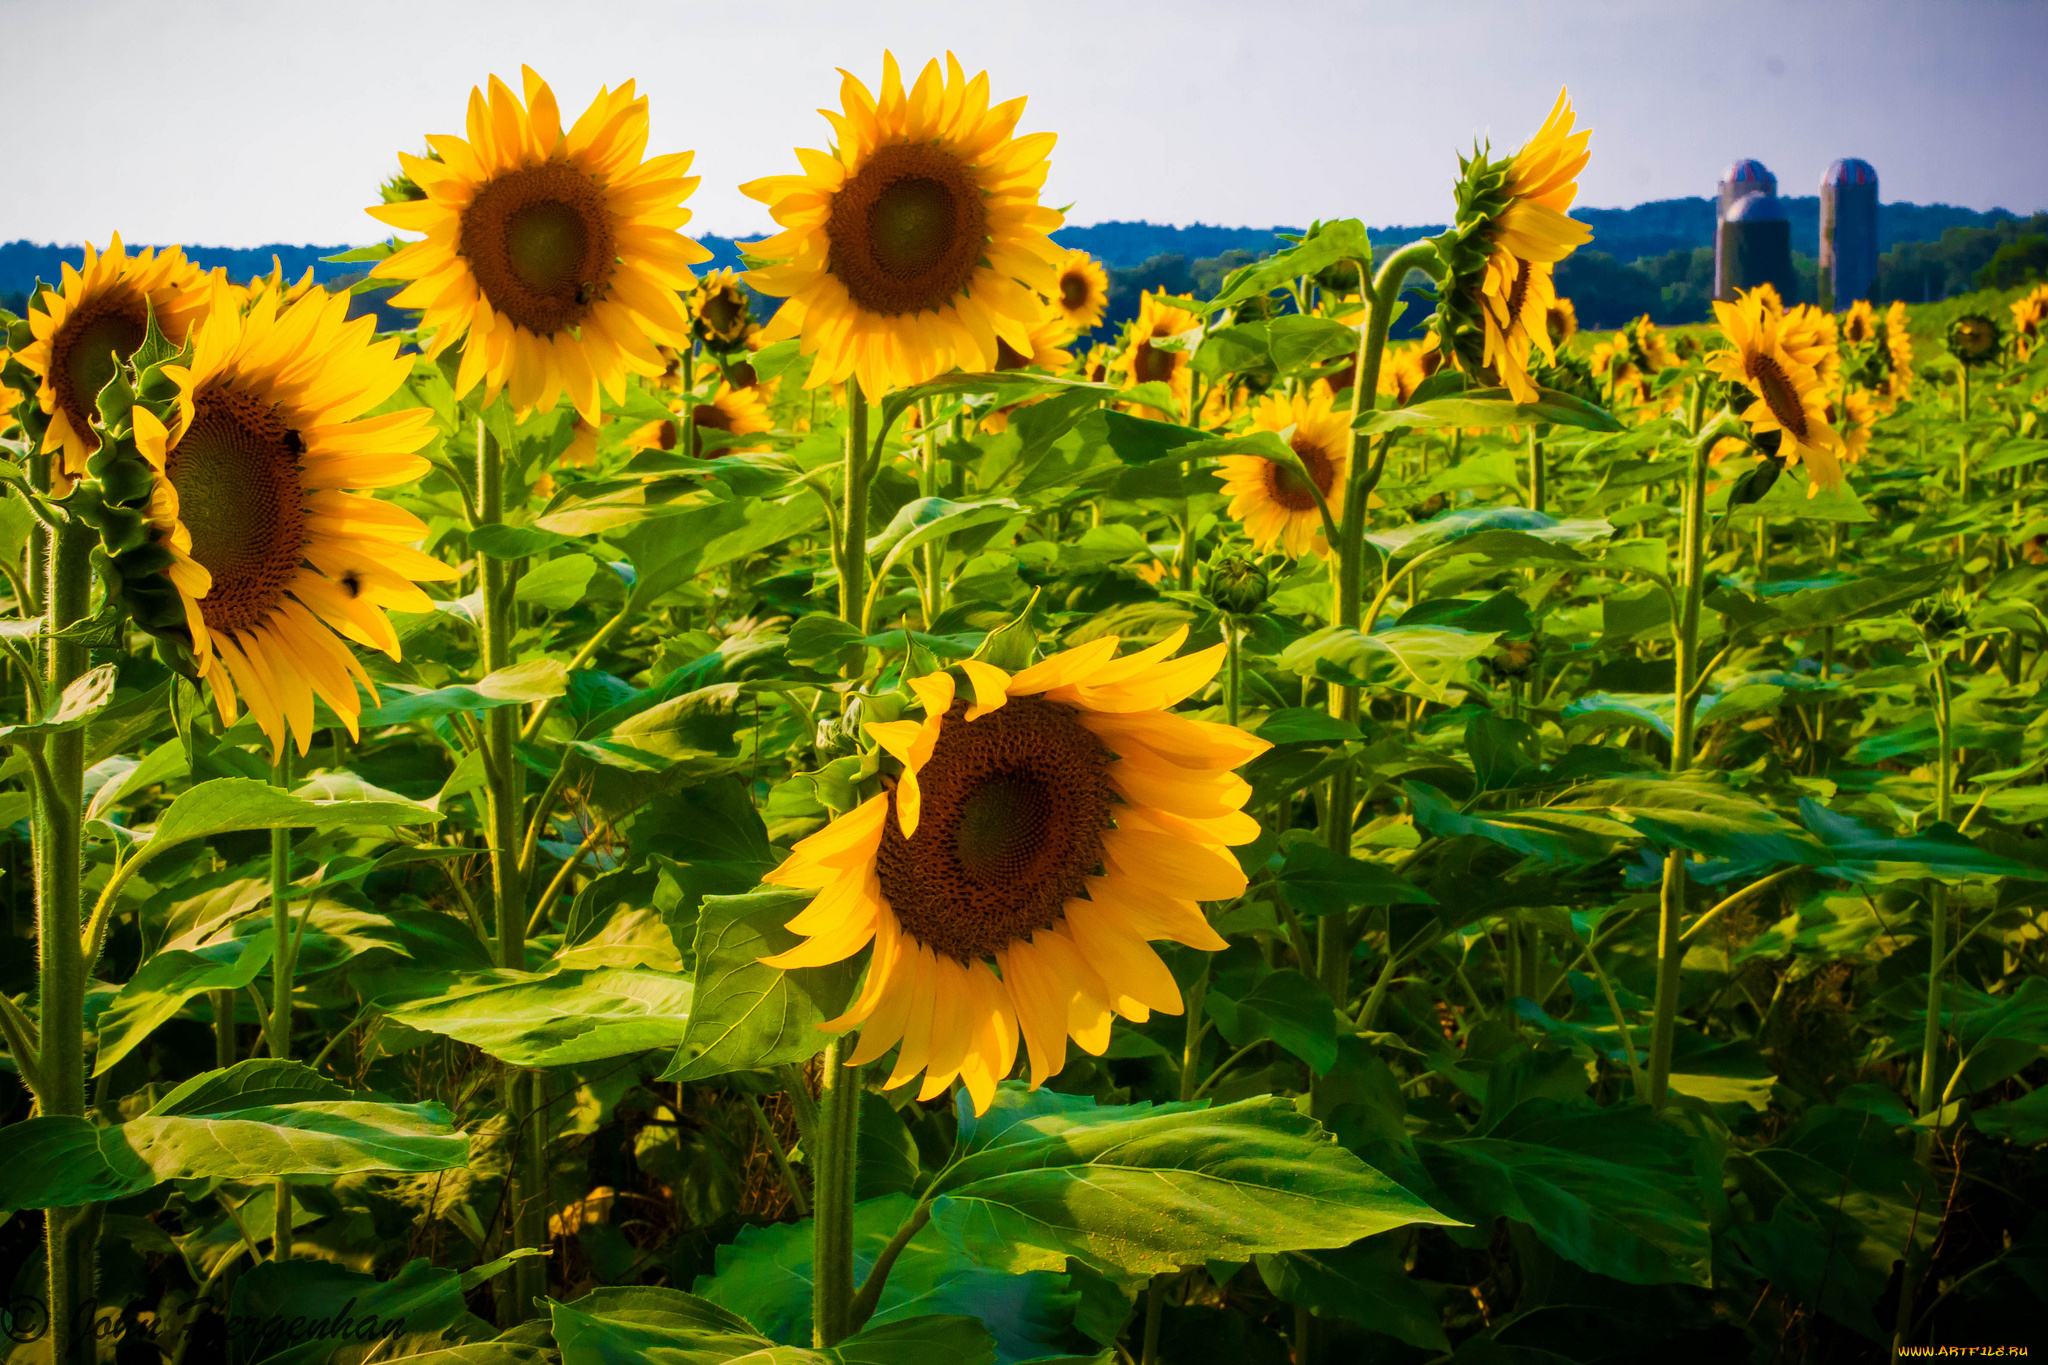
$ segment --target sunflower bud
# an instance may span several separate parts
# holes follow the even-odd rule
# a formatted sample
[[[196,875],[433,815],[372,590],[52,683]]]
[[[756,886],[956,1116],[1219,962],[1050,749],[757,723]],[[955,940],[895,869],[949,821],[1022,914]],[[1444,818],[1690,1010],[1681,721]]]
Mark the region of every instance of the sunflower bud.
[[[1203,566],[1202,591],[1209,602],[1225,614],[1239,616],[1254,614],[1265,603],[1270,587],[1270,577],[1258,558],[1237,550],[1224,550],[1215,555]]]
[[[1956,360],[1967,367],[1981,365],[1996,358],[2002,343],[2002,333],[1995,321],[1983,315],[1972,313],[1959,316],[1950,323],[1945,338],[1947,349]]]
[[[1968,624],[1968,608],[1959,595],[1950,590],[1933,597],[1920,599],[1907,608],[1907,616],[1930,642],[1942,640],[1963,630]]]
[[[1534,668],[1539,659],[1538,650],[1532,642],[1523,640],[1507,641],[1499,651],[1488,659],[1489,667],[1497,678],[1504,680],[1520,678]]]

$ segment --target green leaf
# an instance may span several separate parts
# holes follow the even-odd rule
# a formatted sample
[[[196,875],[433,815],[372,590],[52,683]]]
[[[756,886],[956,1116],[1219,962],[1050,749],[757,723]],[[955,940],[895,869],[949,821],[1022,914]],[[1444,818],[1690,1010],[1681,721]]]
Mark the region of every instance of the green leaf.
[[[1494,648],[1498,632],[1472,632],[1444,626],[1383,626],[1369,636],[1347,626],[1325,627],[1287,646],[1278,660],[1280,666],[1304,675],[1351,686],[1374,686],[1379,675],[1390,674],[1431,700],[1444,701],[1449,687],[1462,676],[1465,666]]]
[[[1905,837],[1887,837],[1850,817],[1833,812],[1810,798],[1802,798],[1799,807],[1803,823],[1821,840],[1831,861],[1826,866],[1827,874],[1854,882],[1875,883],[1934,876],[1957,878],[1975,876],[2043,880],[2042,870],[1997,855],[1973,843],[1950,826],[1939,822],[1924,831]]]
[[[382,1279],[321,1259],[268,1260],[245,1270],[236,1278],[229,1320],[248,1329],[232,1339],[239,1360],[274,1365],[320,1365],[348,1344],[411,1335],[432,1336],[453,1327],[466,1311],[461,1274],[420,1259],[409,1261],[392,1278]],[[417,1361],[417,1355],[381,1357],[390,1361]]]
[[[222,778],[198,784],[179,796],[159,818],[144,849],[151,857],[176,844],[236,831],[297,827],[323,829],[363,826],[392,826],[434,823],[443,817],[428,807],[396,798],[388,800],[312,800],[248,778]]]
[[[488,523],[472,528],[468,533],[469,544],[476,552],[496,559],[511,560],[527,558],[552,548],[578,544],[577,538],[529,526],[513,526],[500,523]]]
[[[334,1176],[367,1171],[426,1172],[461,1168],[468,1163],[469,1137],[453,1131],[448,1109],[437,1103],[402,1105],[327,1100],[256,1107],[211,1115],[147,1116],[103,1128],[75,1116],[43,1116],[11,1126],[9,1160],[0,1166],[0,1211],[82,1204],[126,1197],[171,1179],[246,1179],[286,1176]]]
[[[783,927],[811,898],[812,893],[775,889],[745,895],[705,897],[699,913],[695,953],[697,964],[695,1013],[662,1080],[703,1080],[733,1071],[804,1062],[831,1040],[817,1025],[845,1011],[856,975],[850,962],[786,971],[757,961],[794,948],[801,939]]]
[[[1310,317],[1297,314],[1286,314],[1275,318],[1268,325],[1269,348],[1273,363],[1282,372],[1298,370],[1335,357],[1354,354],[1362,345],[1361,328],[1330,318]],[[1347,377],[1338,382],[1339,389],[1351,386]]]
[[[1631,1284],[1712,1284],[1712,1249],[1703,1197],[1700,1159],[1691,1138],[1642,1107],[1600,1110],[1555,1099],[1525,1100],[1485,1137],[1415,1143],[1417,1153],[1435,1183],[1434,1196],[1475,1226],[1500,1216],[1527,1225],[1551,1251],[1587,1269]]]
[[[1070,1331],[1074,1305],[1063,1274],[1038,1271],[1015,1276],[981,1267],[966,1259],[929,1226],[910,1239],[888,1277],[877,1311],[862,1337],[886,1341],[885,1328],[914,1333],[934,1315],[973,1315],[1007,1362],[1052,1355]],[[814,1223],[805,1221],[742,1228],[732,1242],[717,1248],[714,1276],[698,1278],[694,1293],[753,1324],[771,1339],[793,1345],[811,1339]],[[912,1214],[917,1202],[904,1193],[860,1201],[853,1209],[853,1253],[856,1281],[863,1279],[881,1250]],[[904,1365],[923,1365],[939,1356],[912,1357]]]
[[[743,1319],[703,1299],[667,1287],[635,1286],[600,1288],[566,1305],[548,1299],[552,1337],[565,1365],[637,1365],[652,1360],[667,1365],[719,1365],[775,1346]],[[757,1357],[766,1365],[774,1357]]]
[[[1734,633],[1746,636],[1753,634],[1801,634],[1823,627],[1892,613],[1909,602],[1938,591],[1953,573],[1953,561],[1944,560],[1894,572],[1874,575],[1840,585],[1804,590],[1769,599],[1769,616],[1753,625],[1741,623]]]
[[[107,709],[113,698],[117,682],[118,668],[110,662],[88,671],[70,684],[39,721],[0,726],[0,745],[39,740],[48,735],[79,729]]]
[[[1752,524],[1759,519],[1802,522],[1869,523],[1876,520],[1846,481],[1835,489],[1823,489],[1802,477],[1787,474],[1776,478],[1761,498],[1726,510],[1723,521],[1734,524]],[[1725,495],[1715,501],[1725,506]]]
[[[151,1106],[146,1115],[153,1117],[219,1113],[310,1100],[349,1099],[349,1092],[303,1062],[254,1057],[222,1069],[205,1072],[182,1083]]]
[[[1381,865],[1334,852],[1313,839],[1303,839],[1287,849],[1285,867],[1277,881],[1290,906],[1305,919],[1341,912],[1355,905],[1434,904],[1436,899]]]
[[[93,1076],[103,1075],[150,1035],[153,1030],[176,1014],[188,998],[213,989],[239,989],[250,984],[269,961],[276,941],[271,927],[266,926],[245,939],[227,939],[198,949],[161,952],[148,959],[122,987],[98,1021],[98,1046]]]
[[[1488,812],[1484,817],[1460,813],[1442,792],[1423,782],[1405,781],[1401,784],[1409,799],[1416,826],[1444,838],[1473,834],[1521,854],[1557,864],[1590,864],[1603,860],[1611,851],[1611,841],[1602,837],[1599,831],[1572,820],[1570,812],[1540,811]]]
[[[1972,1124],[1988,1136],[2030,1146],[2048,1142],[2048,1088],[2037,1088],[2016,1100],[1972,1112],[1971,1119]]]
[[[1294,707],[1273,712],[1259,725],[1256,734],[1272,744],[1340,742],[1361,739],[1361,733],[1355,724],[1333,716],[1321,709]]]
[[[564,611],[584,599],[591,577],[598,572],[600,565],[594,557],[586,554],[573,554],[557,557],[532,567],[518,579],[514,595],[516,600],[549,611]]]
[[[595,968],[562,970],[546,976],[506,970],[465,975],[445,993],[392,1006],[385,1013],[394,1022],[468,1043],[511,1065],[526,1067],[563,1066],[676,1046],[688,1025],[692,999],[692,984],[665,973],[641,969]]]
[[[1006,497],[957,502],[938,497],[917,498],[901,507],[884,530],[866,542],[869,556],[882,555],[874,580],[879,583],[905,555],[922,546],[960,531],[1028,515],[1032,510]]]
[[[1254,1265],[1270,1291],[1281,1300],[1306,1307],[1324,1317],[1338,1318],[1391,1335],[1421,1350],[1450,1351],[1438,1308],[1423,1287],[1408,1275],[1401,1240],[1390,1235],[1368,1238],[1343,1248],[1256,1255]]]
[[[1543,423],[1569,426],[1604,432],[1620,432],[1627,429],[1610,414],[1595,405],[1567,393],[1541,388],[1536,403],[1517,403],[1505,389],[1473,390],[1456,397],[1439,398],[1404,409],[1362,412],[1354,426],[1363,433],[1374,436],[1398,429],[1418,429],[1516,426]]]
[[[1222,291],[1201,310],[1208,314],[1286,286],[1298,276],[1313,275],[1341,261],[1355,261],[1369,274],[1374,255],[1366,227],[1356,218],[1314,223],[1295,245],[1238,270],[1225,280]]]
[[[977,1263],[1012,1272],[1058,1268],[1071,1256],[1099,1269],[1127,1274],[1157,1273],[1209,1259],[1244,1259],[1256,1253],[1349,1244],[1366,1235],[1409,1224],[1453,1221],[1327,1139],[1318,1126],[1279,1098],[1259,1098],[1213,1109],[1170,1112],[1074,1127],[1032,1139],[1035,1119],[1013,1126],[1000,1142],[956,1164],[934,1187],[933,1224]]]
[[[862,641],[862,631],[835,615],[814,612],[798,618],[790,627],[786,653],[791,662],[803,665],[826,664],[836,660],[843,651]]]
[[[559,660],[539,659],[496,670],[474,684],[462,684],[431,690],[387,695],[380,706],[364,712],[359,722],[364,728],[435,719],[460,712],[477,712],[502,706],[536,703],[563,694],[568,688],[568,674]]]
[[[1120,461],[1129,466],[1147,465],[1205,440],[1200,431],[1186,426],[1133,416],[1123,412],[1111,410],[1102,414],[1106,440]]]
[[[1258,959],[1217,972],[1205,998],[1205,1008],[1224,1038],[1235,1047],[1244,1047],[1261,1040],[1271,1040],[1308,1063],[1317,1076],[1326,1074],[1338,1059],[1338,1040],[1335,1010],[1323,986],[1293,968],[1271,968]]]

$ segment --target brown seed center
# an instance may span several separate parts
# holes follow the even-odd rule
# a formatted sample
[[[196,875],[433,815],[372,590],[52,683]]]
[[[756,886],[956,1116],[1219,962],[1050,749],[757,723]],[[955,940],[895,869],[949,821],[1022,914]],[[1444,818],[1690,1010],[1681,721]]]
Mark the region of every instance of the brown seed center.
[[[1298,472],[1272,461],[1265,461],[1267,493],[1274,501],[1291,512],[1311,511],[1317,506],[1314,494]],[[1313,480],[1315,489],[1323,494],[1326,501],[1334,484],[1335,466],[1328,453],[1314,442],[1297,434],[1289,443]]]
[[[1112,799],[1106,776],[1110,756],[1067,706],[1026,696],[970,723],[964,719],[965,702],[956,702],[943,722],[932,755],[919,773],[921,813],[916,835],[903,839],[892,802],[878,857],[879,887],[905,930],[934,950],[966,964],[1057,923],[1067,902],[1085,891],[1085,878],[1101,868],[1103,832],[1109,827]]]
[[[148,319],[147,302],[130,286],[119,285],[89,299],[67,317],[53,338],[49,375],[58,403],[78,435],[96,450],[98,438],[90,429],[98,395],[116,371],[116,354],[125,361],[145,339]]]
[[[864,311],[891,316],[940,309],[966,289],[981,260],[988,234],[988,213],[971,168],[952,153],[933,144],[899,144],[876,149],[833,196],[826,232],[829,243],[828,268],[845,285],[853,302]]]
[[[1774,356],[1760,355],[1755,358],[1753,372],[1758,389],[1774,419],[1797,440],[1804,441],[1808,434],[1808,418],[1796,388],[1787,372]]]
[[[1063,307],[1070,311],[1076,311],[1082,308],[1089,298],[1089,280],[1079,272],[1069,272],[1060,278],[1060,288]]]
[[[482,187],[462,216],[457,249],[467,260],[482,293],[495,310],[533,334],[546,336],[581,325],[593,305],[607,295],[615,261],[613,217],[597,184],[588,175],[561,161],[505,172]]]
[[[306,537],[306,519],[298,453],[304,446],[272,406],[235,389],[216,387],[197,395],[192,423],[167,455],[166,475],[179,496],[180,518],[192,537],[192,557],[212,573],[212,588],[198,604],[208,629],[230,634],[256,626],[278,604],[301,565]]]

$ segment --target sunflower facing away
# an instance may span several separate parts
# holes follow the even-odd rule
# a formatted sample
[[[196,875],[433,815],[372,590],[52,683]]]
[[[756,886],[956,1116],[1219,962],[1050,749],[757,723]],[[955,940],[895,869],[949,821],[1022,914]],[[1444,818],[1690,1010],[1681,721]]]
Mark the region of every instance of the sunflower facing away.
[[[565,392],[585,421],[597,421],[600,389],[621,400],[627,371],[657,378],[664,368],[656,343],[688,347],[691,321],[677,294],[695,283],[690,267],[711,254],[679,231],[692,215],[680,206],[699,182],[686,174],[693,152],[642,159],[648,135],[648,106],[631,83],[604,91],[565,133],[552,90],[529,68],[523,68],[525,105],[494,75],[488,96],[473,88],[467,112],[467,139],[441,134],[426,139],[438,159],[399,155],[403,168],[427,197],[370,207],[371,215],[398,229],[427,234],[374,267],[376,276],[413,281],[392,302],[422,311],[421,331],[431,332],[430,359],[466,336],[456,386],[459,397],[482,381],[488,400],[505,390],[515,408],[549,411]]]
[[[957,368],[978,373],[996,368],[999,338],[1026,353],[1042,296],[1053,295],[1062,251],[1048,236],[1064,219],[1038,202],[1054,134],[1013,135],[1025,100],[990,106],[987,73],[969,79],[950,52],[943,72],[934,59],[906,91],[894,55],[885,52],[879,96],[842,71],[842,112],[822,111],[834,130],[835,153],[798,149],[803,174],[758,179],[740,189],[765,204],[784,231],[747,247],[751,256],[772,263],[745,276],[761,292],[787,299],[763,333],[764,343],[800,335],[803,353],[816,355],[807,388],[856,378],[870,399]]]
[[[1264,552],[1278,544],[1292,557],[1329,552],[1323,524],[1314,495],[1296,471],[1255,455],[1225,455],[1218,461],[1230,515],[1243,525],[1255,549]],[[1351,436],[1348,411],[1335,409],[1330,394],[1322,386],[1311,386],[1308,391],[1291,398],[1276,394],[1263,397],[1252,412],[1254,429],[1279,432],[1294,428],[1289,443],[1328,504],[1332,520],[1341,520],[1350,464]]]
[[[690,308],[695,334],[708,348],[728,353],[744,349],[748,336],[753,329],[750,300],[742,287],[738,273],[730,269],[719,269],[703,278],[691,295]]]
[[[1065,318],[1075,335],[1084,334],[1100,324],[1108,301],[1108,276],[1104,267],[1083,249],[1069,249],[1059,267],[1055,292],[1050,300]]]
[[[311,743],[316,695],[354,732],[360,708],[356,684],[370,681],[341,636],[399,658],[399,640],[383,611],[430,612],[432,603],[415,582],[455,578],[457,572],[412,547],[428,530],[405,510],[349,491],[414,482],[430,468],[415,452],[431,439],[430,412],[419,408],[362,418],[392,394],[412,370],[395,337],[373,342],[374,318],[347,321],[348,297],[314,289],[290,304],[266,288],[256,293],[247,309],[217,308],[195,332],[189,364],[163,367],[177,387],[176,412],[168,429],[143,406],[133,410],[138,448],[157,474],[148,516],[174,561],[166,572],[183,602],[192,658],[225,723],[245,704],[279,754],[289,731],[302,755]]]
[[[974,696],[956,697],[953,676],[939,672],[911,682],[927,717],[867,727],[903,768],[895,786],[803,841],[766,880],[819,893],[787,926],[807,941],[767,962],[786,969],[842,961],[874,943],[865,983],[851,1009],[822,1028],[864,1030],[851,1062],[861,1065],[902,1044],[889,1089],[924,1074],[921,1098],[933,1098],[959,1076],[981,1113],[1016,1060],[1021,1029],[1035,1087],[1063,1069],[1068,1037],[1096,1056],[1109,1045],[1113,1013],[1137,1021],[1183,1009],[1179,988],[1147,940],[1170,939],[1211,952],[1225,947],[1196,902],[1237,896],[1247,881],[1227,847],[1255,839],[1259,827],[1241,808],[1251,789],[1231,771],[1269,747],[1236,728],[1186,719],[1167,710],[1205,686],[1222,662],[1222,645],[1175,659],[1185,628],[1158,645],[1116,659],[1117,638],[1107,635],[1012,674],[975,660],[963,664]]]
[[[42,379],[36,394],[39,408],[51,418],[41,447],[44,453],[61,452],[62,489],[85,470],[85,460],[98,448],[99,438],[91,429],[98,394],[115,372],[115,355],[125,359],[143,342],[152,310],[160,331],[174,344],[181,344],[214,302],[218,284],[185,259],[179,247],[128,256],[118,233],[103,254],[87,243],[81,269],[64,264],[59,287],[47,289],[30,302],[26,316],[36,340],[18,355],[22,364]]]
[[[1842,449],[1841,438],[1827,420],[1829,403],[1816,371],[1790,354],[1784,340],[1784,320],[1774,291],[1753,290],[1742,293],[1734,303],[1713,303],[1719,330],[1733,347],[1708,356],[1707,367],[1727,381],[1744,386],[1755,399],[1741,415],[1755,433],[1782,432],[1777,455],[1788,466],[1805,463],[1810,476],[1809,497],[1823,487],[1838,487],[1842,479],[1838,456]]]

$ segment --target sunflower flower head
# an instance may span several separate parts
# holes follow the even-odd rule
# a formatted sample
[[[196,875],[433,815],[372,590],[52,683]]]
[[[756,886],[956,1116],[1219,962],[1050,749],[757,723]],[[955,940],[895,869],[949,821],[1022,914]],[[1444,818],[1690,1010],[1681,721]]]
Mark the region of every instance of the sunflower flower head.
[[[1884,348],[1888,369],[1887,388],[1891,399],[1895,401],[1907,397],[1911,389],[1914,373],[1914,349],[1910,331],[1907,307],[1903,301],[1894,301],[1886,311]]]
[[[1292,557],[1329,552],[1318,494],[1334,522],[1341,520],[1350,469],[1351,435],[1348,410],[1336,408],[1327,389],[1317,386],[1291,397],[1277,393],[1264,396],[1253,409],[1254,429],[1289,433],[1288,443],[1300,463],[1299,470],[1256,455],[1220,456],[1218,472],[1223,480],[1229,515],[1240,521],[1257,552],[1279,548]]]
[[[181,344],[218,298],[221,279],[207,276],[175,247],[128,256],[118,233],[103,253],[87,243],[80,269],[64,264],[58,287],[47,287],[29,302],[26,318],[32,338],[16,358],[36,382],[34,396],[46,423],[41,430],[41,451],[57,455],[53,492],[63,492],[86,468],[86,460],[98,447],[96,399],[118,368],[142,344],[152,322],[173,345]]]
[[[2009,306],[2013,322],[2013,337],[2019,359],[2026,359],[2048,331],[2048,284],[2042,284]]]
[[[856,380],[871,399],[955,369],[986,373],[997,366],[999,340],[1026,354],[1042,300],[1060,295],[1057,274],[1065,253],[1050,238],[1063,216],[1038,202],[1054,134],[1016,135],[1023,98],[991,106],[988,75],[967,76],[954,56],[929,62],[906,89],[893,54],[885,53],[878,93],[843,71],[841,112],[823,111],[833,130],[834,151],[797,150],[802,174],[763,178],[740,188],[767,206],[782,232],[749,246],[749,256],[766,263],[745,276],[754,289],[786,300],[762,335],[765,342],[800,336],[802,353],[815,357],[806,387]]]
[[[751,317],[751,301],[736,272],[730,269],[720,269],[705,276],[690,296],[690,310],[694,335],[707,349],[727,354],[745,350],[748,337],[755,327]]]
[[[1576,195],[1578,175],[1588,161],[1589,132],[1576,132],[1568,92],[1562,92],[1539,132],[1512,157],[1495,160],[1483,146],[1462,161],[1454,225],[1434,241],[1445,268],[1439,283],[1434,324],[1448,359],[1483,382],[1505,385],[1517,402],[1534,402],[1537,388],[1528,375],[1530,352],[1539,349],[1554,364],[1555,356],[1548,314],[1557,297],[1552,279],[1554,265],[1591,238],[1591,229],[1566,215]]]
[[[601,391],[621,401],[627,372],[658,378],[664,368],[656,345],[689,346],[691,321],[677,293],[696,284],[690,267],[711,254],[679,231],[692,215],[682,206],[699,181],[686,175],[692,152],[643,158],[649,131],[647,99],[635,95],[633,82],[603,91],[566,131],[554,93],[531,68],[523,68],[524,103],[496,76],[469,96],[466,136],[430,135],[433,158],[399,155],[404,174],[425,196],[370,206],[370,215],[395,228],[426,234],[373,267],[373,275],[411,282],[392,299],[396,306],[419,309],[430,360],[463,341],[455,388],[459,397],[482,383],[488,401],[506,392],[515,409],[549,411],[565,394],[585,421],[598,420]]]
[[[1083,250],[1069,248],[1060,264],[1056,281],[1056,292],[1050,300],[1065,319],[1076,337],[1086,334],[1100,324],[1107,305],[1109,281],[1106,268]]]
[[[1799,359],[1787,346],[1785,316],[1774,290],[1757,289],[1743,292],[1735,302],[1714,303],[1717,326],[1730,347],[1708,356],[1707,367],[1750,399],[1740,415],[1767,451],[1788,466],[1804,464],[1809,474],[1809,495],[1841,484],[1842,438],[1828,421],[1829,403],[1817,369]]]
[[[400,657],[400,643],[385,610],[430,611],[433,604],[416,583],[456,578],[456,571],[414,548],[428,530],[411,512],[356,491],[412,483],[430,467],[416,452],[432,438],[430,411],[418,408],[365,416],[391,396],[412,370],[395,337],[374,340],[374,318],[347,319],[348,298],[315,288],[287,302],[288,291],[265,284],[244,307],[217,306],[194,332],[182,356],[144,373],[138,390],[163,394],[156,408],[140,402],[130,411],[134,447],[146,469],[134,497],[95,469],[114,499],[136,502],[146,527],[140,536],[116,520],[102,525],[134,617],[173,647],[191,673],[205,683],[225,724],[247,708],[279,754],[290,737],[303,755],[312,741],[316,696],[354,733],[367,676],[347,640]]]
[[[1968,313],[1955,318],[1948,326],[1944,340],[1949,353],[1962,365],[1972,367],[1983,365],[1996,358],[2003,343],[2002,331],[1992,319],[1982,314]]]
[[[1148,292],[1142,293],[1139,313],[1127,332],[1124,348],[1116,363],[1124,372],[1123,384],[1126,389],[1152,383],[1164,383],[1176,403],[1184,407],[1192,393],[1191,363],[1194,335],[1202,325],[1191,298]]]
[[[848,1012],[820,1026],[829,1031],[863,1030],[851,1063],[864,1065],[899,1047],[888,1089],[922,1076],[921,1097],[936,1098],[958,1077],[982,1113],[1024,1049],[1034,1088],[1063,1069],[1069,1038],[1095,1056],[1107,1049],[1115,1015],[1135,1021],[1184,1009],[1179,989],[1148,941],[1166,938],[1210,952],[1224,947],[1198,903],[1234,897],[1247,881],[1229,847],[1255,839],[1259,826],[1242,809],[1251,788],[1232,771],[1269,747],[1241,730],[1175,715],[1171,709],[1207,685],[1224,659],[1222,644],[1176,659],[1186,629],[1119,659],[1117,637],[1104,636],[1015,672],[972,659],[961,666],[965,685],[943,671],[910,682],[925,716],[864,726],[898,769],[893,785],[800,843],[767,881],[818,893],[787,926],[805,941],[766,962],[783,969],[840,962],[873,945],[863,986]]]

